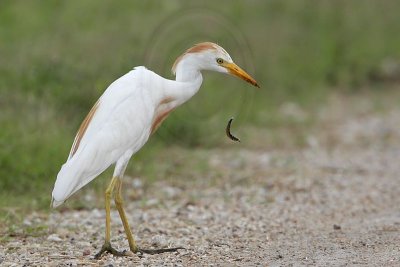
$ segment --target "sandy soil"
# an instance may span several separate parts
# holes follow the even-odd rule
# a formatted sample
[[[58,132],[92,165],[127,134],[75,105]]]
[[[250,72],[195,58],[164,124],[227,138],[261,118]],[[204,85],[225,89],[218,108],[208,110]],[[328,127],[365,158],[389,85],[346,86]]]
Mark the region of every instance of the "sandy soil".
[[[338,110],[320,113],[322,124],[311,132],[307,146],[301,149],[272,150],[260,149],[227,149],[199,150],[183,156],[206,161],[201,177],[194,170],[181,173],[173,172],[177,177],[145,187],[141,178],[126,178],[125,194],[127,210],[133,231],[140,246],[148,248],[155,247],[184,246],[179,252],[156,255],[134,255],[124,258],[106,255],[100,260],[94,260],[93,256],[102,245],[104,228],[104,211],[100,209],[55,211],[49,215],[34,213],[26,215],[25,225],[44,225],[49,228],[41,235],[10,238],[0,246],[0,266],[230,266],[342,266],[346,265],[389,266],[400,266],[400,107],[381,113],[373,113],[363,110],[356,110],[350,115],[334,102],[332,106]],[[112,210],[112,243],[119,249],[128,249],[127,243],[117,212]]]

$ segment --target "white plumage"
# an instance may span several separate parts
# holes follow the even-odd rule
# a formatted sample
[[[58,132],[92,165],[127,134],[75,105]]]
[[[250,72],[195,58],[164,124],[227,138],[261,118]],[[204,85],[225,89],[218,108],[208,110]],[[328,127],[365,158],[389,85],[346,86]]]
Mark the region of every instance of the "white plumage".
[[[176,107],[187,99],[176,100],[177,88],[186,86],[188,97],[197,91],[201,84],[178,83],[178,87],[170,88],[174,84],[144,67],[137,67],[112,83],[103,94],[95,105],[96,109],[85,132],[80,139],[79,146],[74,153],[78,136],[76,137],[68,159],[58,174],[53,193],[53,207],[59,206],[70,196],[100,174],[111,165],[120,159],[127,160],[144,145],[149,138],[154,120],[158,114]],[[160,104],[165,98],[170,98],[171,102]]]
[[[149,250],[139,250],[133,238],[122,206],[121,187],[121,179],[131,156],[139,150],[171,111],[191,98],[200,88],[202,81],[201,70],[209,70],[232,74],[237,76],[256,86],[256,81],[234,63],[228,53],[221,47],[213,43],[206,42],[198,44],[188,50],[176,60],[173,66],[173,71],[176,75],[176,80],[168,80],[149,70],[144,67],[138,67],[118,79],[107,88],[82,123],[75,138],[68,158],[58,174],[52,194],[52,206],[57,207],[78,190],[94,179],[111,165],[115,163],[115,168],[113,178],[106,192],[106,239],[102,249],[96,256],[99,257],[105,250],[117,255],[122,255],[110,246],[110,199],[116,186],[115,203],[121,217],[129,243],[131,251],[136,252],[140,251],[150,253]],[[156,250],[160,252],[173,251],[174,249]]]

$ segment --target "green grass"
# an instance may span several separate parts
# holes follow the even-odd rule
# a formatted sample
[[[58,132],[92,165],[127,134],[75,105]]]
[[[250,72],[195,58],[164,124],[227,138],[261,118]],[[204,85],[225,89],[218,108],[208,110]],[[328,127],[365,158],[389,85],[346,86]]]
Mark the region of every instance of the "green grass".
[[[204,40],[216,41],[227,49],[235,60],[257,79],[262,88],[258,90],[237,79],[207,72],[203,87],[196,97],[171,115],[148,146],[136,156],[136,165],[131,165],[128,171],[153,176],[158,172],[149,163],[166,144],[190,147],[212,147],[220,145],[224,138],[225,125],[230,116],[235,116],[234,128],[239,129],[247,125],[265,129],[289,127],[301,133],[313,120],[298,124],[283,120],[278,108],[285,102],[294,102],[307,110],[317,109],[330,91],[357,92],[362,88],[382,90],[385,86],[375,84],[371,76],[387,58],[399,61],[400,55],[400,20],[398,16],[399,1],[300,1],[296,0],[284,1],[127,1],[19,1],[3,0],[0,7],[0,206],[19,206],[33,208],[47,208],[55,176],[66,158],[76,130],[90,108],[109,84],[134,66],[143,65],[167,77],[172,78],[169,69],[176,57],[192,44]],[[272,136],[268,142],[280,144],[279,137]]]

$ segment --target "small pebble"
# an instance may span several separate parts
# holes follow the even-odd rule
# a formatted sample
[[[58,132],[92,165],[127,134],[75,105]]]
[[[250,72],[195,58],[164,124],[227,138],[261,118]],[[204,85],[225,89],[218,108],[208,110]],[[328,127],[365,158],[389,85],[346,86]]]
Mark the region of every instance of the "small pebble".
[[[91,251],[88,249],[83,250],[83,254],[82,252],[83,256],[87,256],[91,254]]]
[[[47,239],[48,241],[57,242],[61,242],[62,240],[59,236],[55,234],[52,234],[48,236]]]
[[[24,219],[23,222],[23,224],[27,226],[31,226],[32,224],[32,222],[28,219]]]
[[[169,244],[168,243],[165,237],[160,235],[156,235],[151,238],[151,242],[153,246],[158,247],[165,247]]]
[[[341,230],[341,226],[336,224],[334,224],[333,227],[334,230]]]
[[[135,188],[142,188],[143,186],[143,182],[138,178],[134,178],[132,181],[132,186]]]
[[[130,257],[134,257],[136,255],[131,251],[127,251],[126,250],[125,255]]]

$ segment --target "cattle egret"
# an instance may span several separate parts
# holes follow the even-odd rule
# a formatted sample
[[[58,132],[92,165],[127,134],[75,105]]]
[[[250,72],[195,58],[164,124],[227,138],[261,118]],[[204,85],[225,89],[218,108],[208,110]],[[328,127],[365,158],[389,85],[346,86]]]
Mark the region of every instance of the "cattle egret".
[[[173,110],[184,103],[197,93],[202,83],[203,78],[201,71],[208,70],[235,75],[255,86],[259,87],[256,81],[248,74],[234,63],[228,53],[221,47],[214,43],[204,42],[190,48],[177,58],[172,68],[172,72],[176,75],[176,80],[166,79],[142,66],[136,67],[132,70],[112,83],[94,105],[80,126],[75,138],[67,160],[63,165],[57,176],[52,195],[52,207],[58,207],[72,195],[99,175],[111,165],[116,164],[112,179],[105,192],[106,227],[104,244],[95,257],[99,258],[105,251],[117,255],[126,255],[126,252],[119,252],[112,247],[110,241],[110,205],[112,195],[121,219],[129,244],[130,250],[134,253],[158,253],[174,251],[180,248],[153,249],[140,249],[134,239],[124,210],[121,192],[122,186],[122,178],[130,158],[142,147],[165,119]]]

